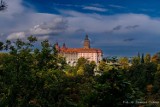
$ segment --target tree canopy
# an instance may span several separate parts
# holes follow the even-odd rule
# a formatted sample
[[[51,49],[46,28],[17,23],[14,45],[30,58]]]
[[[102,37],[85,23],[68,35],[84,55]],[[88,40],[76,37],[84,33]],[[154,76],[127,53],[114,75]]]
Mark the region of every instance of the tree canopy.
[[[6,1],[5,3],[3,0],[1,0],[0,3],[0,11],[2,11],[6,9],[7,7]]]
[[[106,61],[101,61],[99,65],[97,65],[92,60],[91,62],[84,58],[79,58],[77,64],[74,66],[69,66],[66,62],[64,57],[59,55],[55,48],[54,44],[50,44],[48,40],[42,41],[39,49],[34,47],[35,42],[38,42],[36,38],[31,36],[25,41],[18,39],[13,42],[8,40],[4,43],[0,41],[0,49],[8,51],[6,53],[0,52],[0,107],[61,107],[104,107],[108,106],[113,107],[126,107],[146,105],[147,104],[139,104],[135,101],[159,101],[160,99],[159,94],[160,96],[160,79],[159,81],[160,73],[160,67],[158,63],[152,62],[150,60],[150,56],[146,55],[144,58],[144,62],[138,57],[134,57],[131,66],[128,66],[128,60],[126,57],[119,59],[120,66],[116,67],[117,66],[107,65]],[[100,75],[95,75],[95,71],[100,71]]]

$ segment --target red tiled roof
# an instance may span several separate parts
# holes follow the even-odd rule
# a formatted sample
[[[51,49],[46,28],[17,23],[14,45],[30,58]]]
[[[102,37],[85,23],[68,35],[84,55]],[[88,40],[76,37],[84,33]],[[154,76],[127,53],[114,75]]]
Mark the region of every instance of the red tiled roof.
[[[87,53],[102,53],[102,50],[101,49],[91,48],[87,49],[83,48],[60,48],[60,52],[69,53],[82,53],[80,52]]]

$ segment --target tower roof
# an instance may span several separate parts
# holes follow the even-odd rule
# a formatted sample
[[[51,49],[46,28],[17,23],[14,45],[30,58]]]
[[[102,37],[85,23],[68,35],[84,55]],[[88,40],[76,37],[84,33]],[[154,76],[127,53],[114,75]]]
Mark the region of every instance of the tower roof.
[[[56,42],[55,45],[58,45],[58,42]]]
[[[66,48],[66,44],[64,42],[62,48]]]
[[[89,40],[88,37],[87,33],[85,39],[85,40]]]

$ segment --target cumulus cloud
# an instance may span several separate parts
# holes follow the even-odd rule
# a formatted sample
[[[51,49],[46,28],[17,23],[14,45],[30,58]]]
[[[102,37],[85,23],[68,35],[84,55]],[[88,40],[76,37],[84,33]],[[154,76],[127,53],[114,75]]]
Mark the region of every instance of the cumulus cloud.
[[[5,17],[0,23],[1,31],[8,31],[8,28],[10,32],[19,32],[23,31],[28,33],[27,34],[39,35],[43,36],[44,35],[48,35],[48,36],[61,34],[63,35],[68,34],[72,35],[76,33],[82,32],[94,34],[94,33],[99,34],[105,33],[109,31],[111,33],[113,33],[113,31],[118,35],[124,34],[126,35],[134,32],[135,33],[143,32],[147,33],[160,34],[159,27],[160,29],[160,20],[152,18],[146,15],[142,14],[132,14],[134,13],[124,14],[106,15],[94,14],[88,13],[88,14],[75,11],[64,10],[60,10],[61,15],[42,13],[35,13],[32,11],[28,13],[26,17],[18,17],[15,15],[11,22],[11,20],[6,20],[4,24]],[[16,0],[19,1],[21,0]],[[26,9],[21,9],[24,10]]]
[[[57,36],[52,38],[56,39],[55,40],[60,38],[66,41],[70,40],[73,40],[68,37],[75,38],[73,39],[77,41],[69,44],[73,44],[70,46],[75,46],[75,45],[79,39],[81,34],[87,33],[92,36],[95,37],[96,43],[95,41],[96,46],[118,46],[131,44],[132,45],[137,45],[137,47],[142,45],[144,46],[148,46],[148,41],[153,40],[150,42],[155,41],[155,42],[151,44],[157,44],[157,46],[160,45],[158,39],[159,41],[160,29],[159,31],[160,25],[160,20],[157,18],[153,18],[147,15],[143,14],[136,14],[132,13],[120,14],[108,15],[93,13],[83,13],[75,11],[65,10],[59,10],[59,14],[38,13],[33,10],[29,9],[26,9],[26,8],[22,6],[22,0],[7,0],[8,6],[9,7],[7,11],[8,12],[3,12],[1,13],[0,22],[0,33],[4,32],[3,37],[4,38],[10,39],[25,38],[26,35],[31,34],[36,35],[39,39],[40,40],[50,39],[50,36],[55,35],[61,34],[61,37]],[[89,6],[88,10],[89,9],[92,9],[93,11],[97,11],[96,6]],[[106,11],[108,10],[103,10],[105,8],[101,8],[102,10],[97,10],[99,11]],[[10,35],[5,37],[6,34],[10,34]],[[111,7],[115,7],[119,8],[121,7],[113,6]],[[84,8],[87,6],[83,7],[83,6],[79,8]],[[105,32],[108,32],[109,30],[110,34]],[[136,42],[133,38],[135,39],[136,37]],[[128,42],[128,41],[132,41],[133,42]],[[129,39],[124,39],[127,38]]]
[[[57,34],[64,31],[66,27],[66,24],[64,23],[68,23],[60,16],[55,14],[39,13],[35,12],[33,9],[27,8],[22,5],[22,0],[6,0],[8,7],[6,11],[5,12],[1,12],[0,22],[0,30],[1,34],[3,31],[4,35],[12,35],[13,33],[20,32],[25,32],[26,35],[32,35],[30,34],[36,35]],[[7,37],[2,39],[5,39],[9,37],[7,36],[5,36]]]
[[[33,10],[31,9],[26,9],[22,4],[22,0],[5,0],[6,4],[7,2],[7,7],[6,11],[0,13],[0,32],[6,33],[13,32],[19,32],[27,29],[31,25],[32,21],[30,22],[31,15],[33,12]]]
[[[5,1],[7,4],[7,10],[6,11],[1,13],[1,19],[2,17],[9,18],[10,18],[10,19],[14,17],[15,14],[18,14],[24,11],[26,9],[21,5],[22,1],[23,0],[5,0]]]
[[[50,39],[49,38],[49,36],[38,36],[37,39],[41,41],[46,40]]]
[[[53,20],[48,22],[44,22],[41,24],[34,26],[35,27],[31,29],[30,32],[31,34],[36,35],[47,35],[45,34],[50,35],[56,35],[65,31],[67,27],[67,21],[65,19],[61,18],[57,18],[53,19]]]
[[[11,33],[7,38],[7,40],[22,39],[26,38],[25,37],[25,32],[19,32],[15,33]]]
[[[117,33],[121,34],[125,34],[135,32],[143,32],[147,33],[160,34],[160,29],[159,31],[160,24],[160,20],[152,18],[146,15],[142,14],[132,14],[134,13],[126,14],[106,15],[92,14],[85,14],[73,11],[65,11],[62,13],[70,15],[69,16],[65,18],[68,20],[68,27],[69,25],[68,31],[71,32],[75,31],[78,29],[83,29],[87,32],[96,33],[100,33],[114,30],[118,30],[119,31]]]

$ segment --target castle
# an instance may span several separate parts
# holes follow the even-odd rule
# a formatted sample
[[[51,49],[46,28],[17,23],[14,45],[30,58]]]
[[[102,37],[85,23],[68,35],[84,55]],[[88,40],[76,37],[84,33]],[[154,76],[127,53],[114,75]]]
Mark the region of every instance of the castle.
[[[72,66],[74,66],[78,60],[79,58],[83,57],[88,60],[90,61],[94,61],[97,65],[102,59],[102,56],[103,54],[101,49],[91,48],[90,45],[90,39],[89,41],[88,36],[87,34],[84,40],[83,47],[84,48],[68,48],[64,43],[62,47],[59,46],[57,42],[56,45],[56,49],[57,49],[59,54],[66,58],[67,63]]]

